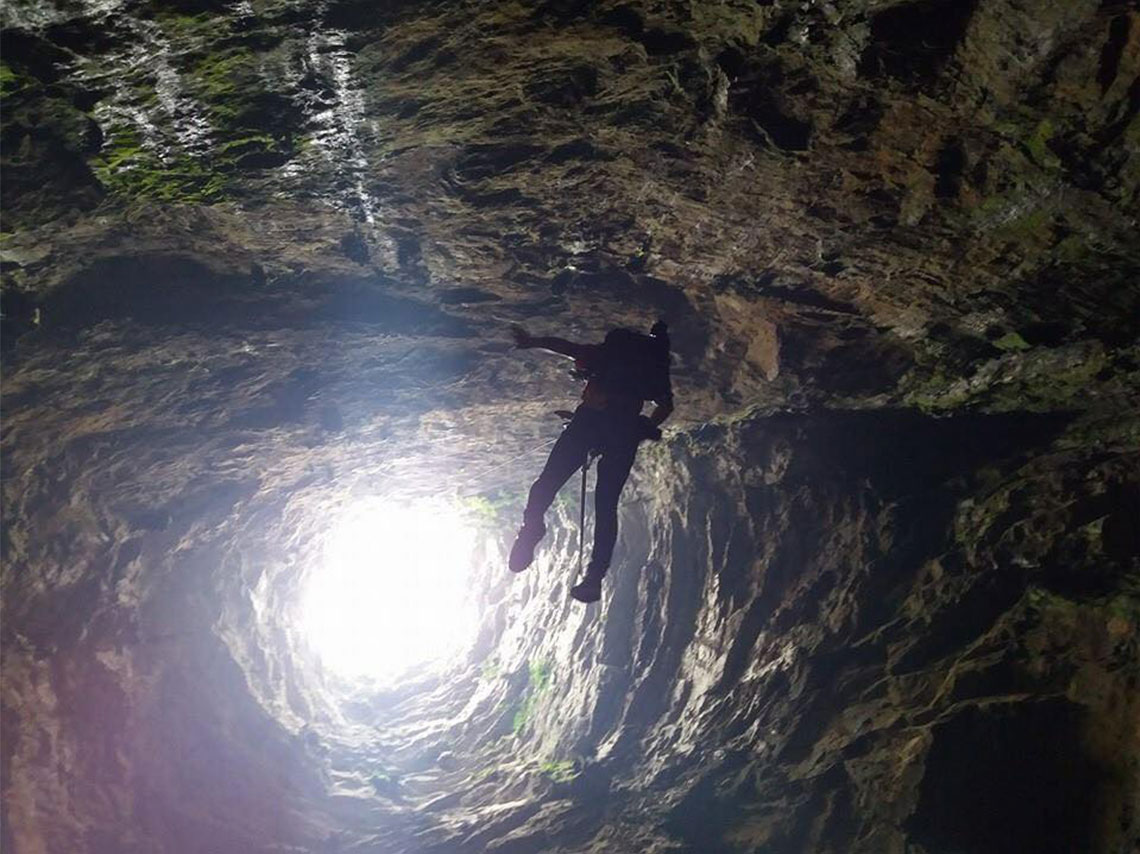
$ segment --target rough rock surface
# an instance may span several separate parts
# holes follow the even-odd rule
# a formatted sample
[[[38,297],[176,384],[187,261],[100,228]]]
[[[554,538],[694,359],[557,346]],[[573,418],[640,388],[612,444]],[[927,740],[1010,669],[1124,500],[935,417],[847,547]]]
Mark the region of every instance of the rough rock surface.
[[[1044,0],[748,2],[366,2],[362,0],[14,0],[3,9],[2,55],[3,499],[3,849],[18,852],[909,852],[1132,852],[1140,841],[1140,203],[1140,17],[1130,3]],[[451,496],[486,532],[479,634],[449,672],[378,691],[324,674],[296,627],[297,594],[314,568],[328,518],[359,495]],[[507,324],[587,339],[663,316],[672,324],[678,411],[663,442],[644,449],[625,498],[617,562],[601,605],[586,610],[566,598],[577,538],[576,499],[564,502],[534,571],[509,579],[502,566],[523,493],[558,428],[548,411],[572,403],[577,387],[554,360],[510,351]]]

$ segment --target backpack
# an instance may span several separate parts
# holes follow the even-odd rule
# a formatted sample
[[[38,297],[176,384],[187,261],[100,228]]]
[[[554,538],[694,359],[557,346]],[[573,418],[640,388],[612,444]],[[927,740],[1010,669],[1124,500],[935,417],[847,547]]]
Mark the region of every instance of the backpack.
[[[669,338],[663,324],[653,327],[658,334],[648,335],[625,328],[614,329],[607,334],[601,349],[601,357],[591,375],[602,388],[612,393],[647,400],[661,401],[671,397]]]

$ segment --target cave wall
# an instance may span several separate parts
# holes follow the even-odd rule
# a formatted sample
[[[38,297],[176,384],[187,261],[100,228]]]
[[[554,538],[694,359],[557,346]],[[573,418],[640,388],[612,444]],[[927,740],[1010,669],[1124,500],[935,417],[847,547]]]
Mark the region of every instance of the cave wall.
[[[661,590],[648,577],[638,581],[643,613],[659,612],[657,654],[630,696],[628,719],[652,722],[638,736],[672,759],[652,761],[644,783],[668,788],[667,826],[696,849],[851,851],[1125,850],[1134,838],[1136,672],[1128,569],[1135,557],[1136,456],[1131,440],[1109,439],[1092,452],[1072,440],[1090,430],[1056,418],[959,417],[935,421],[905,411],[773,417],[695,433],[651,478],[658,495],[652,558],[668,567]]]
[[[700,428],[644,452],[623,510],[623,532],[603,609],[585,609],[565,597],[576,565],[576,495],[560,504],[551,543],[527,575],[509,578],[489,544],[483,638],[448,676],[379,694],[341,688],[305,670],[303,647],[282,641],[280,617],[254,611],[251,592],[272,580],[271,545],[298,516],[267,508],[249,522],[263,537],[227,533],[217,546],[150,546],[169,555],[168,575],[141,595],[129,627],[70,606],[48,623],[40,645],[5,643],[6,715],[7,842],[17,850],[166,851],[266,850],[427,851],[870,851],[1126,850],[1136,834],[1137,755],[1136,421],[975,414],[946,418],[889,410],[756,415]],[[200,513],[183,515],[191,529],[210,520]]]
[[[1029,419],[989,414],[936,419],[905,411],[760,416],[702,428],[651,454],[639,471],[604,617],[584,632],[578,615],[558,604],[527,654],[548,664],[554,677],[520,739],[553,762],[572,763],[572,779],[552,781],[544,795],[558,805],[514,827],[501,850],[884,851],[1126,851],[1136,838],[1137,641],[1135,626],[1136,427],[1055,415]],[[573,566],[573,530],[564,553],[542,568],[563,575]],[[533,583],[565,591],[569,577]]]

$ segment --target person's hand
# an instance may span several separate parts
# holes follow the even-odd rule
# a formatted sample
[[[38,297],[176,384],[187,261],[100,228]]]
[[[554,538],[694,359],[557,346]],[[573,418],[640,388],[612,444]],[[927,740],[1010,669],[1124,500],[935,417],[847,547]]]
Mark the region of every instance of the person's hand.
[[[532,343],[532,336],[522,327],[518,325],[511,325],[510,330],[515,342],[516,349],[527,349],[531,347]]]

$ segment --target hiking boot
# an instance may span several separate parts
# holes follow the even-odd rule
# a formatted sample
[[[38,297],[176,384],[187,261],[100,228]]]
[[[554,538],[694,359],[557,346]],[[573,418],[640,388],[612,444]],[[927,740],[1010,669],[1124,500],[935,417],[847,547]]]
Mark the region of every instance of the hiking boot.
[[[535,523],[524,523],[517,536],[509,557],[509,567],[511,571],[516,573],[521,572],[528,568],[533,561],[535,548],[547,531],[542,521]]]
[[[578,601],[585,603],[590,603],[598,601],[601,595],[601,586],[603,575],[588,571],[582,581],[578,584],[571,588],[571,596]]]

